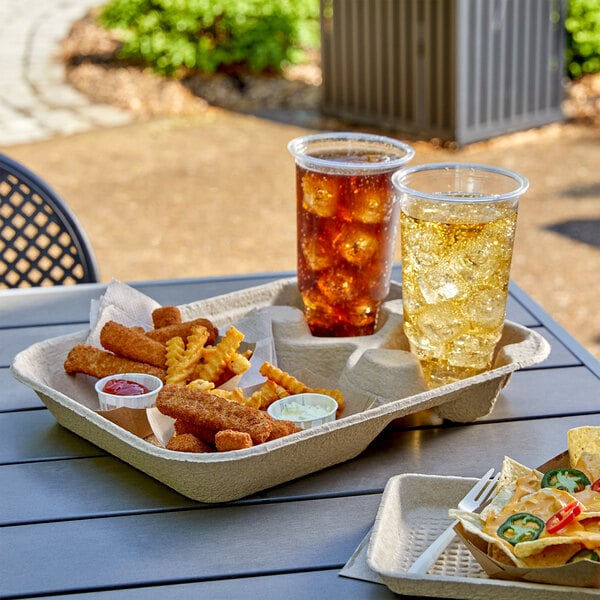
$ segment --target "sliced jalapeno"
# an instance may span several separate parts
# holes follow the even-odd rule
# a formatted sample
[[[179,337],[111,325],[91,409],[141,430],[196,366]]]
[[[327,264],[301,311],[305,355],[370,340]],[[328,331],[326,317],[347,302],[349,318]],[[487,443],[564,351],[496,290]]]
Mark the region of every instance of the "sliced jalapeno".
[[[590,560],[596,562],[600,562],[600,557],[596,550],[588,549],[584,548],[576,553],[576,554],[569,559],[569,563],[577,562],[583,560]]]
[[[550,470],[544,474],[541,484],[542,488],[547,487],[554,488],[566,491],[572,494],[580,491],[590,485],[590,481],[586,475],[581,471],[573,468],[565,467],[561,467]]]
[[[503,539],[514,545],[521,542],[536,540],[542,532],[545,525],[543,520],[536,516],[530,513],[522,512],[510,516],[497,530],[497,535]]]

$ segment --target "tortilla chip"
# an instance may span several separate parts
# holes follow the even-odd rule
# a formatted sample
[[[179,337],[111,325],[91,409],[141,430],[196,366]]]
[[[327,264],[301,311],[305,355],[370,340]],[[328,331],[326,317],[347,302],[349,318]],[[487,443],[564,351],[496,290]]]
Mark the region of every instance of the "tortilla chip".
[[[572,543],[566,542],[561,544],[555,544],[544,546],[539,546],[538,549],[527,556],[521,558],[522,563],[528,568],[541,568],[551,566],[562,565],[568,562],[570,558],[576,554],[581,549],[581,545],[577,543]],[[522,547],[526,542],[520,544]]]
[[[574,428],[568,431],[567,436],[567,441],[570,464],[575,468],[579,468],[591,476],[592,481],[600,477],[600,427],[588,426]],[[578,463],[581,467],[577,467]]]
[[[449,509],[449,515],[460,522],[465,530],[488,542],[488,553],[490,546],[494,548],[505,556],[504,564],[510,564],[525,568],[525,563],[514,556],[511,545],[504,541],[483,531],[484,520],[478,514],[467,511],[463,511],[455,509]],[[506,563],[506,559],[510,562]]]

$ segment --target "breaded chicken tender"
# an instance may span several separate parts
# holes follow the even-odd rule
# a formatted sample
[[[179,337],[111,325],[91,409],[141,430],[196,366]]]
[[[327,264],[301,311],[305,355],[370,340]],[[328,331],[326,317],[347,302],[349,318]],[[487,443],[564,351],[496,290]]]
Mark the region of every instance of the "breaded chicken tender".
[[[218,336],[218,330],[209,319],[200,318],[192,321],[188,321],[145,332],[148,337],[164,344],[170,339],[174,337],[181,337],[185,342],[194,329],[200,325],[205,327],[208,332],[208,338],[206,342],[207,345],[213,344]]]
[[[215,432],[228,429],[250,433],[253,443],[258,444],[267,440],[273,428],[270,418],[263,412],[236,402],[232,402],[195,389],[176,385],[166,384],[158,394],[156,405],[160,412],[176,419],[181,419],[199,427],[206,428]]]
[[[78,344],[72,348],[67,357],[64,364],[65,371],[70,374],[83,373],[94,377],[99,378],[120,373],[126,373],[130,372],[151,374],[159,378],[164,381],[166,376],[166,371],[148,364],[135,361],[125,358],[117,356],[111,353],[89,345],[83,344]]]
[[[149,338],[138,330],[126,326],[111,320],[105,323],[100,334],[100,342],[105,349],[118,355],[137,361],[149,364],[161,368],[165,368],[165,362],[166,350],[163,344]]]

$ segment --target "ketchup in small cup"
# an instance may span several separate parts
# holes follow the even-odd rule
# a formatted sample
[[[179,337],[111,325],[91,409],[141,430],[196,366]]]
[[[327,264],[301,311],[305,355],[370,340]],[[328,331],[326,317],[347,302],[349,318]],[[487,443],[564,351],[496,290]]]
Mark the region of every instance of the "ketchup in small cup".
[[[155,404],[156,398],[163,384],[159,378],[151,375],[139,373],[121,373],[102,378],[96,382],[95,387],[98,397],[101,410],[105,411],[120,408],[131,408],[138,409],[151,407]]]
[[[110,379],[104,386],[102,391],[109,394],[121,396],[135,396],[148,393],[150,390],[143,385],[134,381],[123,379]]]

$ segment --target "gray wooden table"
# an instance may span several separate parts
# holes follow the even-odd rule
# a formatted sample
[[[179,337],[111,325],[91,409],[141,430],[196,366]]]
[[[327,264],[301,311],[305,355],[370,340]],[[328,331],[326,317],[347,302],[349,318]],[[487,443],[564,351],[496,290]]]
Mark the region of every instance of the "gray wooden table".
[[[499,468],[505,453],[528,465],[538,465],[565,449],[567,429],[587,424],[600,425],[600,364],[522,291],[512,285],[507,317],[539,332],[551,342],[552,352],[544,363],[515,373],[490,416],[468,425],[389,427],[356,459],[230,504],[206,505],[191,501],[56,424],[34,392],[12,378],[8,368],[15,354],[34,342],[87,328],[90,299],[99,297],[105,286],[95,285],[0,291],[0,597],[119,598],[288,598],[394,598],[385,586],[338,576],[340,570],[372,525],[386,481],[392,476],[406,472],[446,475],[479,476],[489,467]],[[132,284],[164,305],[184,303],[260,284],[291,274],[286,273]]]

